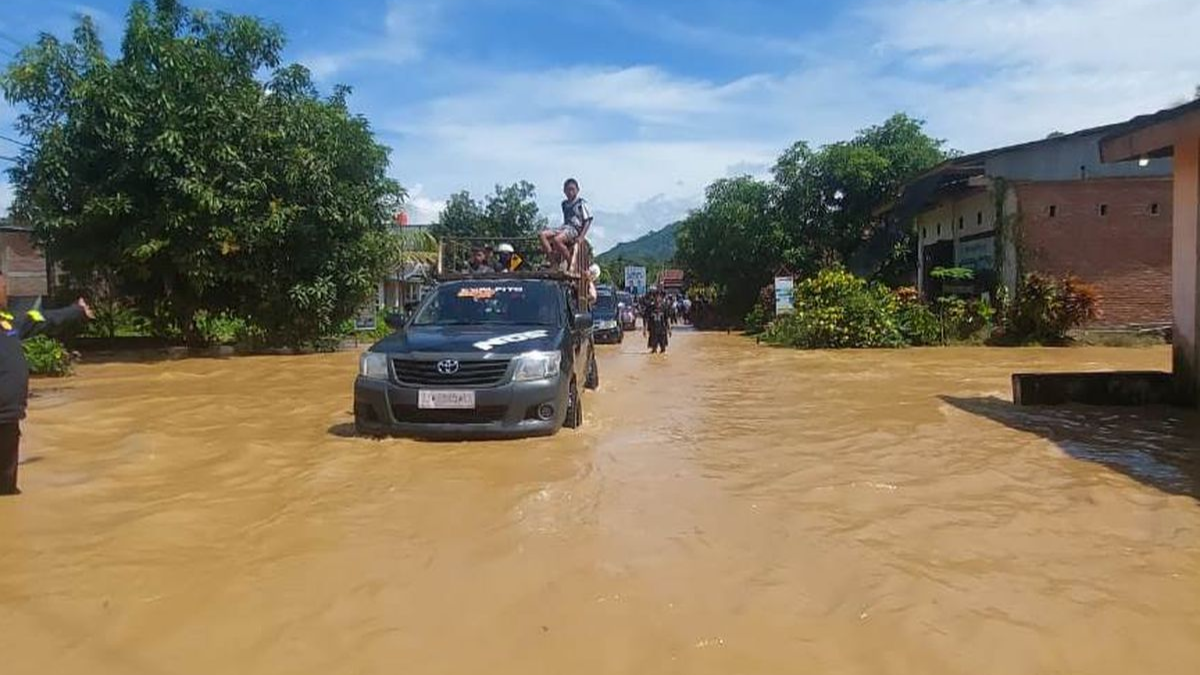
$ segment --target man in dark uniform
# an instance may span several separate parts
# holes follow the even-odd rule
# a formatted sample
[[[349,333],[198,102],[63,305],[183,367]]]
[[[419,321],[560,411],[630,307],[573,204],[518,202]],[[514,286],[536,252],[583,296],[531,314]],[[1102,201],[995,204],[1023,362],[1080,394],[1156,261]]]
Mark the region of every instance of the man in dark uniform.
[[[36,335],[49,333],[64,325],[93,318],[93,313],[84,300],[80,299],[72,306],[57,310],[42,312],[33,309],[20,316],[14,316],[5,309],[0,309],[0,495],[20,495],[17,484],[20,432],[20,421],[25,418],[28,396],[29,369],[21,344],[22,340]],[[8,302],[6,278],[0,273],[0,308],[7,308]]]
[[[660,352],[665,354],[671,333],[667,304],[660,292],[656,289],[650,293],[643,320],[644,332],[648,337],[648,347],[652,353]]]

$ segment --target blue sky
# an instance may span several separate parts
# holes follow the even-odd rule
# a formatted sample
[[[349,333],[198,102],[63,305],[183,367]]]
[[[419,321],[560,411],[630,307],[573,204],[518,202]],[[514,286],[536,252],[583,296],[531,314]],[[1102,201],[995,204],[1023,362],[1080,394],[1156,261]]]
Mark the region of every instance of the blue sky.
[[[369,118],[383,142],[393,148],[392,172],[410,191],[414,220],[431,220],[448,194],[464,188],[479,196],[497,184],[526,179],[537,184],[543,211],[555,213],[562,178],[576,175],[598,213],[594,237],[601,249],[661,227],[699,203],[705,184],[725,175],[765,172],[779,152],[797,139],[820,143],[841,139],[900,110],[928,120],[928,131],[966,152],[1128,118],[1182,101],[1200,82],[1200,4],[1193,0],[854,0],[847,2],[732,0],[579,0],[569,4],[536,0],[345,0],[336,3],[269,0],[197,0],[192,6],[252,14],[282,25],[289,39],[284,58],[306,64],[325,88],[341,82],[354,88],[351,106]],[[118,45],[128,1],[1,0],[0,60],[42,31],[66,36],[78,12],[95,16],[111,49]],[[14,111],[0,102],[0,124],[8,134]],[[11,191],[0,182],[0,208],[7,206]],[[11,154],[13,146],[0,141],[0,155]]]

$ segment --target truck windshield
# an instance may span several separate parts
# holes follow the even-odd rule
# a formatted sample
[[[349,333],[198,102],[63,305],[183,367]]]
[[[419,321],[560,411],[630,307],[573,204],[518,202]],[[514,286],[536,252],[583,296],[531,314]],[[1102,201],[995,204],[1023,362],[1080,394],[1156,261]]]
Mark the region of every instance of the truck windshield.
[[[558,325],[564,315],[560,293],[554,284],[515,281],[487,282],[477,282],[446,284],[438,287],[413,320],[413,325]]]
[[[615,311],[617,302],[616,297],[613,293],[602,291],[598,293],[594,309],[608,311]]]

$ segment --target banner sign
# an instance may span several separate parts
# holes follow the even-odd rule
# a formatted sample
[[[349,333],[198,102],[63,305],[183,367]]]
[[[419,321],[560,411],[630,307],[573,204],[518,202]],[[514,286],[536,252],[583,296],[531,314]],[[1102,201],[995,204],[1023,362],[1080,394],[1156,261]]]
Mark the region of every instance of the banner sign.
[[[374,304],[362,308],[355,317],[354,322],[356,331],[374,331],[376,328],[376,306]]]
[[[634,267],[625,267],[624,273],[625,277],[625,288],[630,289],[634,289],[638,295],[645,295],[647,288],[647,272],[645,267]]]
[[[794,312],[794,277],[786,276],[788,277],[776,277],[774,282],[775,296],[775,307],[777,315],[788,314]]]

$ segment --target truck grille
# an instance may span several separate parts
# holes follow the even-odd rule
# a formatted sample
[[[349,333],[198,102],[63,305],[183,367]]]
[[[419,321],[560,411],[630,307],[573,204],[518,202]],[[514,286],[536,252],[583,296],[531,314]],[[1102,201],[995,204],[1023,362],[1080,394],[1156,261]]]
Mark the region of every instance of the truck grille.
[[[509,360],[459,361],[458,371],[451,373],[439,372],[439,361],[433,361],[409,359],[394,359],[393,365],[397,379],[402,383],[423,386],[436,386],[440,387],[453,386],[474,388],[495,386],[503,382],[508,369]]]

